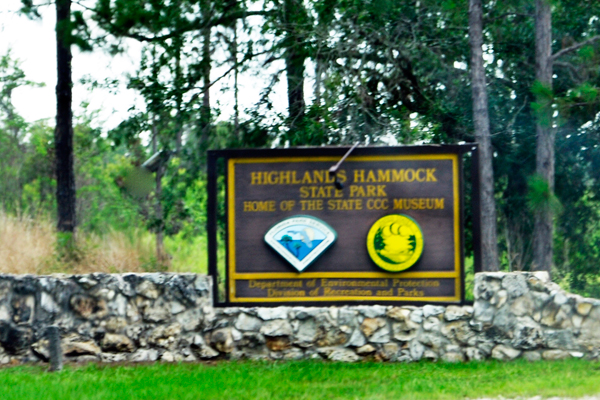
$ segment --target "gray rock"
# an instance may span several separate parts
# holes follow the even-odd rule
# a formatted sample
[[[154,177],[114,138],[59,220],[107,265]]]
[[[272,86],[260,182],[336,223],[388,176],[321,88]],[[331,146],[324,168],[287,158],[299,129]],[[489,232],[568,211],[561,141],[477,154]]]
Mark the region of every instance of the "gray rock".
[[[473,318],[478,321],[484,323],[491,323],[494,318],[495,308],[491,306],[489,302],[480,300],[476,300],[474,304],[474,311]]]
[[[545,330],[546,346],[553,349],[576,350],[578,347],[575,342],[575,339],[572,331],[568,330]]]
[[[418,309],[419,310],[414,310],[411,312],[410,319],[413,322],[417,324],[421,324],[423,319],[423,314],[422,310]]]
[[[304,358],[304,353],[301,349],[295,348],[290,348],[290,349],[284,352],[283,359],[286,360],[300,360]]]
[[[199,335],[195,335],[192,340],[191,349],[197,354],[200,359],[210,359],[215,358],[219,356],[219,352],[215,350],[206,344],[203,338]],[[230,342],[228,345],[229,346],[233,345]]]
[[[57,305],[52,296],[52,295],[45,292],[42,292],[40,296],[40,304],[43,309],[47,312],[50,313],[57,313],[61,311],[60,307]]]
[[[359,356],[364,356],[375,353],[376,349],[373,345],[370,344],[366,344],[356,349],[356,354],[361,355]]]
[[[470,361],[481,361],[485,360],[486,357],[484,353],[479,349],[475,347],[467,347],[465,350],[465,355],[467,360]]]
[[[409,345],[409,349],[411,358],[415,361],[418,361],[423,358],[425,350],[425,346],[422,344],[417,340],[412,340]]]
[[[82,286],[85,289],[90,289],[97,285],[98,281],[95,280],[88,276],[84,275],[77,279],[78,284]]]
[[[148,343],[155,346],[164,348],[173,349],[178,343],[180,339],[182,329],[181,325],[177,323],[174,323],[170,325],[160,325],[155,328],[149,332]]]
[[[577,303],[576,308],[577,312],[581,315],[583,316],[587,316],[590,312],[593,306],[590,302],[584,301],[582,301]]]
[[[422,343],[437,351],[437,350],[442,348],[446,344],[448,343],[448,339],[437,333],[426,332],[418,336],[418,340]]]
[[[132,354],[129,358],[129,361],[134,362],[152,362],[158,360],[159,354],[157,350],[153,349],[138,349],[137,351]]]
[[[14,296],[11,303],[12,307],[12,314],[14,322],[20,324],[28,324],[32,322],[34,318],[35,302],[35,297],[32,295],[26,295],[24,296]]]
[[[159,298],[150,306],[142,307],[142,311],[143,319],[148,322],[159,323],[163,323],[168,321],[172,318],[166,302],[163,298]]]
[[[0,307],[0,321],[5,321],[7,322],[12,319],[12,313],[9,309],[8,305],[4,304],[1,304]]]
[[[520,318],[513,327],[511,345],[516,348],[526,350],[534,349],[540,347],[544,341],[543,332],[539,325],[529,318]]]
[[[345,362],[355,362],[360,361],[361,357],[359,356],[353,351],[346,348],[338,348],[331,351],[328,355],[328,359],[332,361]]]
[[[515,298],[519,297],[523,295],[528,292],[528,287],[526,279],[524,274],[518,273],[509,273],[504,276],[502,280],[502,286],[508,293],[509,298]]]
[[[176,315],[181,313],[186,310],[186,307],[180,303],[176,301],[172,301],[171,303],[170,301],[170,311],[172,315]]]
[[[471,338],[476,334],[471,328],[468,321],[462,320],[456,320],[443,325],[440,330],[443,335],[452,341],[457,342],[463,344],[467,344]]]
[[[210,336],[210,344],[220,352],[225,353],[229,353],[233,352],[234,348],[234,344],[230,328],[226,328],[213,331]],[[203,357],[201,354],[201,358],[207,358]]]
[[[194,288],[199,292],[206,295],[210,296],[210,290],[212,283],[211,277],[207,276],[201,276],[197,275],[195,280],[194,283]]]
[[[277,307],[275,308],[258,308],[257,313],[258,317],[265,321],[275,320],[282,319],[286,319],[288,316],[288,309],[285,307]]]
[[[500,290],[501,286],[501,277],[497,278],[489,273],[480,273],[475,275],[474,288],[474,297],[476,302],[481,300],[485,301],[489,301],[492,297],[496,293]]]
[[[297,332],[295,336],[296,340],[296,344],[300,345],[302,347],[307,347],[311,345],[315,342],[317,335],[317,328],[314,319],[308,319],[300,322],[298,326]]]
[[[524,296],[519,297],[514,300],[510,306],[511,313],[517,316],[533,315],[534,307],[534,302],[531,297],[527,295],[522,295]]]
[[[99,355],[102,362],[114,363],[119,362],[123,362],[128,360],[128,355],[123,353],[103,353]]]
[[[460,320],[465,320],[470,319],[473,315],[473,307],[469,306],[457,306],[451,305],[446,308],[444,315],[444,319],[449,322]]]
[[[349,339],[345,346],[352,347],[360,347],[364,346],[367,342],[366,338],[365,337],[359,329],[355,329]]]
[[[175,362],[179,362],[183,361],[184,357],[180,354],[176,352],[166,351],[161,355],[160,360],[162,361],[171,363]]]
[[[292,328],[289,322],[283,319],[278,319],[280,320],[275,320],[269,321],[263,325],[260,329],[260,333],[266,336],[274,337],[281,336],[288,336],[292,335]]]
[[[104,299],[96,299],[89,296],[81,295],[75,295],[71,297],[70,302],[71,306],[76,313],[80,316],[86,319],[99,319],[104,317],[108,315],[108,310],[106,302]]]
[[[258,318],[252,316],[243,312],[239,314],[234,326],[241,331],[258,331],[262,325],[262,321]]]
[[[72,334],[62,338],[61,343],[62,350],[64,355],[69,356],[73,356],[92,355],[96,356],[101,353],[101,349],[93,340],[87,339],[75,334]]]
[[[508,299],[508,294],[507,290],[500,290],[494,294],[490,300],[489,303],[497,308],[500,308],[505,304]]]
[[[390,340],[390,332],[389,328],[386,323],[386,325],[382,327],[372,334],[368,339],[369,343],[374,343],[387,344]]]
[[[127,352],[132,353],[135,349],[135,345],[128,337],[124,335],[107,333],[101,341],[100,345],[103,351],[120,353]]]
[[[203,316],[202,311],[196,308],[192,308],[185,311],[181,313],[176,316],[176,320],[181,326],[183,331],[194,331],[200,328],[202,324],[203,320]]]
[[[561,360],[570,358],[571,356],[569,352],[562,350],[547,350],[542,352],[542,358],[545,360]]]
[[[418,325],[410,320],[404,322],[394,323],[392,325],[393,338],[399,341],[405,342],[411,340],[417,336],[418,330],[417,332]]]
[[[529,273],[531,276],[536,278],[543,283],[550,283],[550,276],[548,272],[546,271],[534,271]]]
[[[365,318],[360,326],[360,329],[364,335],[368,338],[373,335],[376,331],[385,326],[387,326],[387,321],[383,318]]]
[[[425,305],[422,309],[424,318],[428,318],[432,316],[437,316],[444,313],[445,312],[445,308],[441,306],[427,305]]]
[[[440,331],[441,322],[438,318],[434,316],[432,316],[425,318],[425,319],[422,326],[423,326],[423,330],[428,331]]]
[[[379,306],[375,305],[376,306],[359,306],[355,307],[356,310],[366,318],[373,318],[384,317],[386,313],[387,307],[383,306]]]
[[[460,352],[447,352],[442,355],[441,359],[446,362],[452,363],[463,362],[465,361],[464,355]]]
[[[530,362],[533,362],[541,360],[542,358],[541,354],[537,351],[526,351],[522,353],[522,357],[526,360]]]
[[[338,317],[338,321],[340,325],[355,326],[357,325],[357,317],[358,313],[357,311],[346,308],[341,308],[339,311]]]
[[[411,310],[406,308],[396,307],[392,307],[387,311],[386,315],[390,318],[394,320],[404,322],[410,319]]]
[[[521,353],[521,351],[505,345],[501,344],[494,347],[491,354],[492,358],[502,361],[507,361],[512,360],[518,357]]]
[[[380,351],[378,352],[378,356],[382,359],[388,361],[397,361],[399,356],[400,348],[397,343],[391,342],[390,343],[386,343],[382,345]]]
[[[287,350],[291,348],[291,339],[287,336],[266,336],[266,345],[271,351],[275,352],[279,352]]]

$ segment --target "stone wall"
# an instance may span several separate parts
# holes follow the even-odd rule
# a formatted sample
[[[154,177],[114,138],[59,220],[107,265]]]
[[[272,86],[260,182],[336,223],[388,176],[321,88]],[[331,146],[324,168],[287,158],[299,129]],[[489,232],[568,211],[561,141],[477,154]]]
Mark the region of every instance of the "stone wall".
[[[368,359],[405,362],[423,359],[453,361],[478,360],[489,358],[507,360],[522,357],[531,360],[575,357],[598,358],[600,353],[600,301],[566,293],[549,281],[544,273],[479,273],[475,279],[475,301],[473,306],[449,306],[397,307],[385,306],[212,308],[209,278],[197,274],[156,274],[23,276],[0,275],[0,364],[48,360],[48,344],[44,337],[46,327],[53,324],[61,329],[63,351],[68,360],[79,361],[96,360],[107,362],[124,361],[191,361],[221,358],[278,359],[299,359],[310,358],[349,361]]]

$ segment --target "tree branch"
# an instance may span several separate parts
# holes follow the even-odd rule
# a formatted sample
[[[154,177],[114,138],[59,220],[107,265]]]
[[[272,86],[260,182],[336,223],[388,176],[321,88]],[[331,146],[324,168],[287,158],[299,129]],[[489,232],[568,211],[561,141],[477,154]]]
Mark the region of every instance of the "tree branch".
[[[566,54],[570,53],[579,49],[587,45],[595,42],[599,40],[600,40],[600,35],[596,35],[582,42],[573,45],[563,49],[559,51],[550,57],[550,61],[553,62],[557,59]]]

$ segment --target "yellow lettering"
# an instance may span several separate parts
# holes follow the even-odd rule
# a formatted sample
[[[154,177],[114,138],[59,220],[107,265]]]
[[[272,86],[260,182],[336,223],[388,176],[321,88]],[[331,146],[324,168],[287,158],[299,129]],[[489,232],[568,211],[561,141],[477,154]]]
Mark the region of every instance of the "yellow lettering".
[[[354,182],[356,183],[360,183],[364,182],[365,178],[364,177],[365,171],[362,169],[358,170],[355,170],[354,173]]]
[[[313,176],[314,180],[313,183],[325,183],[327,171],[323,170],[319,170],[321,171],[313,171]]]
[[[251,175],[251,185],[258,185],[262,184],[262,173],[260,172],[252,172]]]
[[[434,175],[436,168],[430,168],[426,170],[427,178],[427,182],[437,182],[437,180]]]
[[[368,183],[373,182],[377,182],[375,175],[372,170],[369,170],[366,181]]]
[[[378,182],[390,182],[390,171],[389,169],[387,170],[378,170]]]
[[[333,211],[341,211],[358,210],[362,210],[363,206],[362,199],[356,199],[336,200],[330,199],[327,204],[328,206],[328,210]]]
[[[392,182],[404,182],[404,169],[400,169],[398,170],[392,170]]]
[[[309,187],[305,186],[301,186],[303,187],[300,187],[300,197],[303,198],[308,198],[309,196]]]
[[[312,179],[309,171],[306,171],[304,174],[302,181],[302,184],[312,184]]]

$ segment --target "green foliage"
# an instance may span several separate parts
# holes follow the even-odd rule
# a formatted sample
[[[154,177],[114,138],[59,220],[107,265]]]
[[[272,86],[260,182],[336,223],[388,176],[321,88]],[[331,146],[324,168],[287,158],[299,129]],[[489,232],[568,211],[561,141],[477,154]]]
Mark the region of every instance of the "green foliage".
[[[86,12],[75,11],[66,28],[81,45],[101,45],[111,52],[123,51],[123,38],[134,38],[142,43],[141,63],[127,83],[145,99],[144,108],[131,110],[130,117],[105,135],[88,116],[76,128],[76,160],[81,229],[97,232],[134,227],[164,231],[169,252],[181,252],[185,243],[202,248],[206,213],[205,153],[212,148],[361,144],[365,145],[468,142],[473,140],[468,35],[468,2],[452,0],[397,1],[393,0],[271,0],[259,2],[99,0]],[[599,135],[600,42],[591,42],[554,60],[552,90],[535,80],[535,3],[528,0],[484,1],[484,47],[494,159],[496,197],[503,268],[509,270],[528,269],[531,256],[531,240],[535,210],[550,208],[555,214],[555,275],[560,282],[583,294],[597,293],[599,254],[600,166]],[[6,210],[31,214],[54,212],[53,143],[52,129],[42,123],[30,124],[1,108],[0,151],[11,156],[0,159],[0,202]],[[553,0],[553,54],[590,39],[600,32],[600,2]],[[229,121],[222,121],[210,86],[218,69],[241,73],[255,72],[266,79],[259,103]],[[557,145],[555,189],[535,175],[535,123],[553,127]],[[297,118],[275,112],[273,90],[289,74],[306,89],[303,98],[291,103],[299,109]],[[8,55],[0,61],[0,103],[8,106],[13,88],[29,84]],[[173,155],[162,171],[160,194],[155,192],[156,175],[141,174],[139,166],[159,149]],[[223,236],[225,211],[218,210],[219,233]],[[24,0],[24,10],[36,13],[34,1]],[[219,181],[219,204],[223,204],[224,180]],[[470,231],[466,231],[467,256],[472,251]],[[468,229],[473,220],[468,207],[464,210]],[[465,160],[465,173],[469,173],[471,160]],[[471,188],[467,185],[465,192],[468,205]]]
[[[548,181],[539,175],[532,175],[528,181],[528,205],[531,211],[535,212],[539,210],[548,209],[552,210],[553,214],[558,214],[561,212],[562,208],[560,201],[551,189]]]

